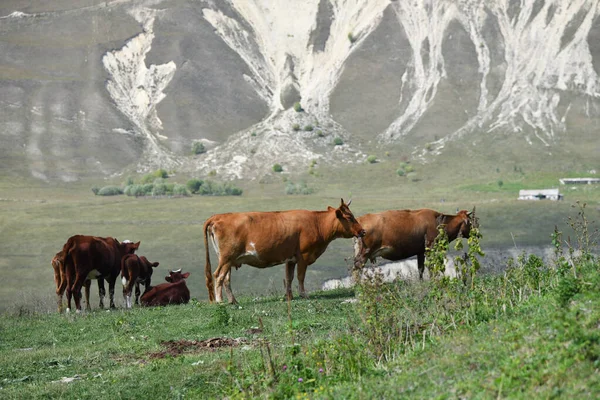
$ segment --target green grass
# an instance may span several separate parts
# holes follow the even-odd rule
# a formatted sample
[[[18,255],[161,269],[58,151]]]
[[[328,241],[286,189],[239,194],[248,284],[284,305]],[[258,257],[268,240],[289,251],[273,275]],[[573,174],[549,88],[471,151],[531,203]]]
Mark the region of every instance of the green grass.
[[[434,282],[382,284],[372,279],[355,292],[350,289],[313,293],[310,300],[283,301],[280,296],[242,297],[238,307],[193,301],[189,305],[71,315],[35,313],[5,315],[0,321],[0,397],[7,399],[36,398],[211,398],[515,398],[594,398],[600,390],[600,378],[597,373],[600,357],[600,308],[598,263],[576,263],[581,288],[561,303],[559,293],[562,276],[555,270],[525,260],[505,274],[478,279],[474,289],[441,289]],[[200,341],[213,338],[239,338],[239,345],[212,349],[184,348],[181,354],[165,355],[167,341]],[[357,295],[359,302],[347,303]],[[69,383],[60,381],[66,378],[76,379]]]

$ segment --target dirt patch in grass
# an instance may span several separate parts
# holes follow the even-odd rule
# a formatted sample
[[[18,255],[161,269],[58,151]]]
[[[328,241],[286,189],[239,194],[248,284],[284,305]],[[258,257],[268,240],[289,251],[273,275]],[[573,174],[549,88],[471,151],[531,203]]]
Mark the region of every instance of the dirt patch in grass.
[[[178,340],[165,341],[160,343],[166,349],[158,352],[150,353],[149,358],[151,359],[164,358],[168,356],[174,357],[184,353],[192,353],[202,351],[212,351],[226,347],[235,347],[247,343],[247,340],[243,338],[239,338],[235,339],[223,337],[217,337],[199,341],[195,340],[188,340],[184,339]]]

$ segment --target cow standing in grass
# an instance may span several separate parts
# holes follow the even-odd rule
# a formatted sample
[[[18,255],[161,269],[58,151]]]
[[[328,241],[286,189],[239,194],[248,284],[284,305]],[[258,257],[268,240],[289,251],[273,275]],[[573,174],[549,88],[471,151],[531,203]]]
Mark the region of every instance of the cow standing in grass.
[[[438,234],[438,226],[443,225],[448,237],[449,243],[459,236],[468,237],[472,226],[471,213],[466,210],[459,211],[456,215],[443,214],[437,211],[429,209],[419,209],[417,210],[390,210],[378,213],[368,214],[358,217],[359,222],[367,232],[364,238],[355,241],[355,253],[354,264],[355,268],[362,268],[368,259],[374,264],[378,256],[391,261],[399,261],[416,255],[418,262],[419,278],[423,279],[425,255],[426,248],[431,246]]]
[[[136,254],[126,254],[121,261],[121,272],[123,287],[123,295],[126,308],[132,308],[131,295],[134,284],[135,286],[135,304],[139,305],[140,292],[140,282],[145,285],[145,293],[150,290],[151,280],[153,269],[159,265],[159,262],[150,263],[145,256],[138,257]]]
[[[64,265],[64,251],[62,250],[56,254],[51,261],[54,272],[54,278],[56,289],[58,312],[61,313],[63,309],[63,297],[67,284],[67,282]],[[84,283],[86,305],[86,309],[90,310],[90,292],[91,280],[87,278]],[[104,288],[103,280],[98,280],[99,292],[102,300]]]
[[[164,278],[169,283],[162,283],[152,288],[142,295],[141,300],[141,306],[163,306],[171,304],[187,304],[190,299],[190,293],[185,280],[189,277],[190,273],[189,272],[181,273],[181,269],[174,271],[169,271],[169,275]]]
[[[68,307],[67,312],[71,309],[71,299],[74,295],[77,312],[81,312],[81,289],[87,280],[98,279],[100,295],[100,308],[104,308],[103,299],[105,294],[104,279],[109,282],[110,307],[115,309],[114,298],[114,289],[116,280],[121,271],[121,259],[127,254],[132,254],[138,249],[140,242],[134,243],[128,241],[120,242],[116,239],[111,237],[100,237],[80,235],[76,235],[69,238],[63,247],[64,257],[64,265],[66,280],[66,291]]]
[[[298,275],[300,295],[306,297],[304,282],[307,267],[315,262],[326,249],[330,242],[337,238],[362,237],[365,231],[357,221],[346,203],[342,199],[339,208],[328,207],[326,211],[295,210],[270,212],[249,212],[212,215],[204,224],[204,242],[206,254],[205,278],[210,301],[222,302],[222,289],[224,285],[229,302],[236,303],[230,284],[231,267],[239,268],[243,263],[260,269],[286,263],[286,294],[288,299],[292,298],[291,286],[295,267],[298,263]],[[208,245],[209,237],[212,243],[219,260],[213,278]]]

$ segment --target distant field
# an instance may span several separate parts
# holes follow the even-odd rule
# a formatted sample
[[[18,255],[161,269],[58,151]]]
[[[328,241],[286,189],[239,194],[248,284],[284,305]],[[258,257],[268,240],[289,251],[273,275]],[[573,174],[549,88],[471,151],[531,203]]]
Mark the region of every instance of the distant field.
[[[515,200],[518,188],[548,185],[558,179],[541,174],[530,174],[512,182],[508,179],[499,187],[496,181],[460,185],[456,182],[438,182],[430,170],[416,171],[424,179],[415,181],[395,175],[395,162],[387,162],[370,165],[352,166],[342,173],[334,170],[318,170],[320,176],[305,176],[307,183],[317,189],[314,195],[284,195],[286,175],[275,176],[274,183],[262,184],[240,182],[235,184],[244,188],[244,195],[237,197],[137,198],[122,196],[106,197],[94,196],[89,188],[109,184],[105,182],[82,182],[70,184],[48,184],[37,182],[7,180],[0,182],[0,279],[3,283],[0,293],[0,311],[35,302],[50,310],[54,309],[54,285],[50,260],[72,234],[86,234],[142,241],[138,253],[160,263],[154,282],[160,281],[169,269],[181,268],[191,272],[189,282],[193,296],[201,300],[207,299],[203,275],[205,255],[202,240],[202,223],[212,214],[233,211],[303,209],[325,210],[328,205],[337,206],[341,197],[353,199],[352,209],[356,215],[388,209],[417,208],[428,207],[451,213],[457,209],[477,207],[482,229],[484,247],[545,246],[550,244],[549,235],[557,224],[568,234],[565,218],[577,214],[571,206],[576,200],[589,203],[586,211],[590,220],[600,221],[600,187],[589,185],[573,188],[560,187],[566,198],[561,202],[528,202]],[[264,270],[244,266],[232,274],[232,286],[235,293],[243,295],[283,294],[283,265]],[[344,259],[352,256],[352,241],[339,239],[333,242],[328,250],[309,270],[307,276],[307,290],[312,291],[319,289],[324,280],[346,276],[348,264]],[[97,306],[97,287],[92,286],[92,305]],[[117,305],[122,304],[121,287],[117,284]],[[171,180],[185,184],[186,178],[174,176]]]

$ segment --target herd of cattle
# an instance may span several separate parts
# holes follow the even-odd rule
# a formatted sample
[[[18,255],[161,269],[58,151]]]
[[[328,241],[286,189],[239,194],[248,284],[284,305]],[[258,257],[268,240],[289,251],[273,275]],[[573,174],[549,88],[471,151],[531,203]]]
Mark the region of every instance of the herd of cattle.
[[[443,225],[450,242],[458,237],[468,237],[473,222],[471,213],[463,210],[454,215],[443,214],[430,209],[410,210],[392,210],[355,217],[349,209],[351,201],[346,204],[342,198],[339,208],[330,207],[325,211],[292,210],[286,211],[229,213],[212,215],[204,224],[204,241],[206,256],[205,276],[210,302],[222,302],[223,286],[230,303],[236,303],[230,284],[232,267],[239,268],[243,263],[261,269],[285,263],[286,298],[292,299],[292,283],[296,264],[300,296],[307,297],[304,284],[307,267],[315,262],[325,251],[330,242],[338,238],[354,238],[354,268],[362,268],[369,259],[374,264],[378,256],[394,262],[417,255],[418,260],[419,278],[423,279],[425,250],[438,235],[438,227]],[[81,288],[85,288],[86,308],[90,309],[89,292],[92,278],[97,280],[100,298],[100,308],[104,308],[105,280],[109,283],[110,307],[114,308],[114,289],[117,278],[121,275],[126,309],[132,307],[132,292],[135,285],[135,304],[150,306],[187,303],[191,296],[185,282],[190,272],[170,271],[165,283],[151,287],[152,270],[160,264],[134,254],[141,244],[128,241],[119,242],[116,238],[76,235],[69,238],[52,260],[59,313],[63,309],[63,295],[66,291],[68,313],[71,308],[71,299],[74,298],[77,312],[81,311]],[[213,275],[208,245],[210,239],[218,259],[218,265]],[[140,299],[140,284],[144,284],[145,290]]]

